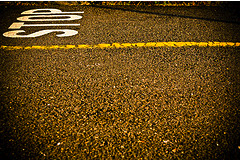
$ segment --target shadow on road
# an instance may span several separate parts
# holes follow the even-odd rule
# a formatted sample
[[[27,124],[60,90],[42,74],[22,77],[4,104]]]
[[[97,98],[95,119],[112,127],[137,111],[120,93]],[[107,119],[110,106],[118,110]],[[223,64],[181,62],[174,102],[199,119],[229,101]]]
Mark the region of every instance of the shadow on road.
[[[218,22],[229,23],[236,24],[240,24],[240,21],[226,20],[217,19],[201,17],[197,17],[184,15],[173,14],[163,13],[156,12],[143,10],[138,10],[136,7],[136,9],[133,7],[129,8],[128,6],[124,6],[124,8],[119,6],[106,6],[92,5],[92,7],[101,8],[116,10],[128,11],[132,12],[141,13],[151,14],[156,15],[165,16],[178,17],[183,18],[196,19],[208,21]]]

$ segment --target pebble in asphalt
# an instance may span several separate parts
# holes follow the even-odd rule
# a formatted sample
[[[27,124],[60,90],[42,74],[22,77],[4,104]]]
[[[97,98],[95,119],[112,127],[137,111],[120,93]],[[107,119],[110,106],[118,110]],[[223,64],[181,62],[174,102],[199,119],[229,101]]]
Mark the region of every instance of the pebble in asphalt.
[[[114,49],[85,49],[61,50],[1,51],[1,155],[14,159],[159,159],[237,159],[239,155],[239,103],[239,48],[223,47],[185,47],[175,48],[168,47],[164,48],[138,48]]]

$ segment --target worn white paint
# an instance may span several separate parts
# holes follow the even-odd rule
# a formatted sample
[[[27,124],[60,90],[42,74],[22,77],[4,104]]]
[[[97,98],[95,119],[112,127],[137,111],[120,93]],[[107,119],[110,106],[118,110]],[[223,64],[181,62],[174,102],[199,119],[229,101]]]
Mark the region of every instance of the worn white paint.
[[[61,34],[58,34],[55,36],[60,37],[66,37],[75,35],[79,32],[75,30],[65,29],[51,29],[49,30],[43,30],[39,31],[26,35],[19,35],[19,33],[23,33],[26,31],[22,30],[17,30],[9,31],[4,33],[3,36],[13,38],[32,38],[42,36],[50,33],[57,32],[65,32]]]
[[[80,24],[24,24],[24,22],[15,22],[7,29],[20,29],[22,27],[41,27],[56,26],[80,26]]]
[[[23,27],[45,27],[74,26],[80,26],[80,24],[75,23],[69,24],[63,23],[65,24],[53,24],[55,23],[49,24],[36,24],[34,23],[26,24],[26,22],[34,22],[55,21],[65,21],[78,20],[82,18],[82,16],[78,15],[72,15],[75,14],[79,14],[84,13],[83,11],[63,12],[58,9],[46,8],[44,9],[34,9],[25,11],[20,14],[24,15],[29,14],[29,16],[26,16],[18,17],[17,20],[22,22],[15,22],[8,28],[11,29],[19,29]],[[3,33],[3,36],[7,37],[16,38],[32,38],[42,36],[50,33],[54,33],[57,32],[56,36],[59,37],[66,37],[75,35],[79,32],[78,31],[70,29],[48,29],[44,30],[40,30],[30,34],[26,34],[24,30],[14,30]]]
[[[20,14],[39,14],[37,15],[44,14],[74,14],[85,13],[82,11],[68,12],[62,12],[61,10],[57,9],[51,9],[45,8],[47,9],[34,9],[25,11]],[[50,11],[48,12],[41,12],[43,11]]]
[[[78,20],[82,18],[82,16],[76,15],[36,15],[34,16],[26,16],[18,17],[17,20],[22,21],[63,21],[74,20]],[[53,18],[56,17],[56,19],[51,19],[49,18]],[[64,17],[69,17],[67,18],[62,18]],[[44,19],[39,19],[41,18],[46,18]]]

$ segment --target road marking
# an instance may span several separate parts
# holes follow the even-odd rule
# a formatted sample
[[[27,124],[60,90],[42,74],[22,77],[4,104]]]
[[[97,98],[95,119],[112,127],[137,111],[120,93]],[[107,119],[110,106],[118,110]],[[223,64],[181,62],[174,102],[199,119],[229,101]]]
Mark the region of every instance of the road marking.
[[[18,17],[17,20],[21,21],[25,21],[25,22],[27,21],[34,22],[38,21],[36,22],[43,21],[63,21],[78,20],[82,18],[82,16],[76,15],[36,15],[34,16],[26,16]],[[64,19],[57,18],[60,17],[69,17]],[[54,17],[58,17],[54,19],[50,19],[48,18],[53,18]],[[46,18],[44,19],[39,19],[41,18]]]
[[[6,46],[2,45],[0,48],[0,49],[9,50],[24,50],[37,49],[41,50],[48,49],[85,49],[102,48],[100,49],[109,48],[124,48],[143,47],[187,47],[191,46],[204,47],[240,47],[240,42],[150,42],[146,43],[117,43],[107,44],[87,45],[83,44],[79,45],[60,45],[40,46]]]
[[[79,32],[75,30],[65,29],[53,29],[51,30],[43,30],[39,31],[26,35],[18,35],[18,33],[23,33],[26,31],[22,30],[16,30],[10,31],[3,33],[3,36],[7,37],[16,38],[32,38],[41,36],[49,33],[56,32],[60,32],[63,34],[58,34],[55,36],[60,37],[64,37],[76,35]],[[41,46],[41,48],[44,47],[46,46]],[[27,46],[30,47],[32,46]]]
[[[76,13],[85,13],[83,12],[62,12],[61,10],[57,9],[31,9],[33,10],[28,10],[21,13],[23,15],[29,14],[31,15],[32,16],[26,16],[18,17],[17,20],[20,21],[25,21],[23,22],[13,22],[11,26],[7,29],[19,29],[22,27],[29,27],[29,29],[33,28],[34,27],[46,27],[65,26],[80,26],[80,24],[36,24],[32,23],[28,24],[25,24],[25,22],[32,22],[59,21],[69,21],[82,19],[82,16],[78,15],[71,15],[69,14]],[[63,29],[59,30],[53,29],[44,29],[46,30],[42,30],[26,35],[17,34],[19,33],[23,33],[26,31],[24,30],[13,30],[3,33],[3,36],[10,38],[33,38],[45,35],[49,33],[56,32],[64,32],[64,34],[61,34],[55,35],[59,37],[64,37],[76,35],[79,31],[68,29]],[[47,12],[41,12],[43,11],[49,11]],[[62,13],[66,13],[68,15],[66,15]],[[34,14],[39,14],[40,15],[36,15]],[[43,14],[47,14],[48,15],[43,15]],[[56,14],[58,15],[53,15]]]
[[[80,26],[80,24],[24,24],[24,22],[15,22],[7,29],[20,29],[22,27],[43,27],[48,26],[46,27],[51,26]]]
[[[72,14],[73,13],[74,14],[79,13],[77,14],[81,13],[85,13],[82,11],[68,12],[62,12],[61,10],[57,9],[51,9],[45,8],[47,9],[34,9],[25,11],[20,14],[39,14],[37,15],[42,14]],[[51,11],[49,12],[42,12],[43,11]],[[39,10],[40,12],[38,12]]]

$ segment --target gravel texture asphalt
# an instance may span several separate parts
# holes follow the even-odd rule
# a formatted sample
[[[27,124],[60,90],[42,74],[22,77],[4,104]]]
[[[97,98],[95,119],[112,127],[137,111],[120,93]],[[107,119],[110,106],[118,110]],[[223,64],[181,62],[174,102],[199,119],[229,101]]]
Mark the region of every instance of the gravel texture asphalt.
[[[240,47],[197,47],[185,46],[187,47],[114,48],[96,49],[18,50],[9,51],[2,48],[0,62],[0,111],[1,116],[0,121],[1,159],[212,159],[238,159],[240,155],[239,123],[240,75]],[[240,42],[239,33],[240,26],[239,11],[230,8],[208,7],[155,7],[113,6],[44,6],[44,8],[56,8],[65,11],[84,11],[83,18],[77,22],[82,26],[72,28],[80,33],[74,37],[57,38],[54,33],[37,38],[16,39],[0,36],[1,45],[16,45],[20,46],[47,45],[118,43],[151,42],[170,41],[179,42],[183,41],[202,42],[214,41],[225,42]],[[1,33],[8,31],[8,27],[20,17],[22,12],[34,7],[6,6],[0,6],[1,16]],[[26,28],[26,33],[36,31],[44,27]]]

